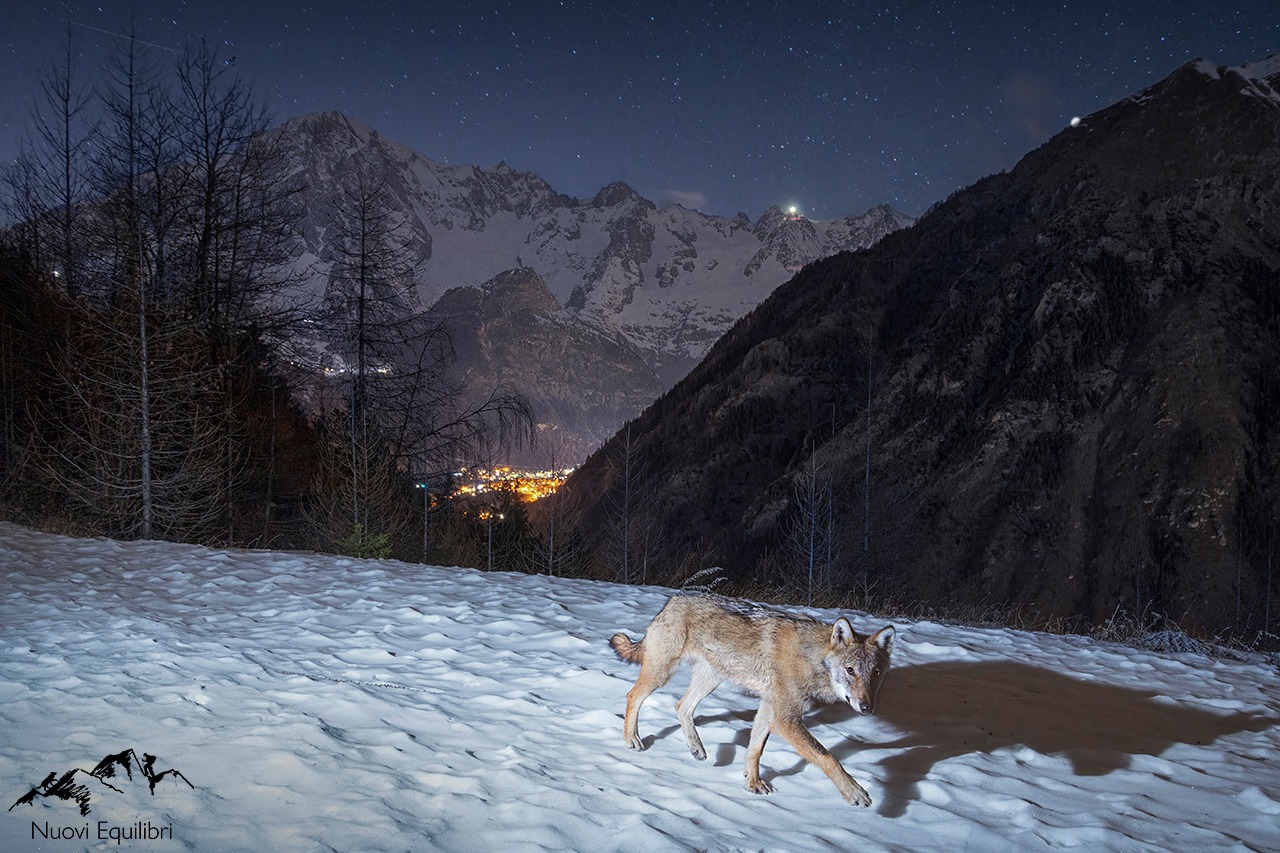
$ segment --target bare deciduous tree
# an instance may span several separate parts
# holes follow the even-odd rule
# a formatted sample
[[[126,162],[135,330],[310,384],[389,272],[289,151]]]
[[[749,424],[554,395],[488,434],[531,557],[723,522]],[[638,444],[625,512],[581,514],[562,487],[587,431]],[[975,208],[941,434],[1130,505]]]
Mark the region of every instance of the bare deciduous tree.
[[[187,326],[123,293],[116,306],[105,309],[68,307],[70,332],[64,344],[68,351],[54,363],[62,395],[41,411],[43,446],[39,455],[46,479],[73,514],[114,535],[150,538],[187,538],[210,535],[222,496],[220,431],[208,413],[216,409],[217,397],[212,377],[203,367],[203,343]]]
[[[832,481],[818,464],[816,449],[811,449],[809,462],[799,474],[793,487],[792,509],[784,528],[787,546],[792,558],[790,574],[794,582],[805,591],[806,603],[813,604],[815,592],[830,592],[835,578],[839,549]]]
[[[632,426],[629,422],[624,429],[622,442],[611,465],[617,487],[609,491],[608,508],[613,527],[608,556],[614,565],[614,573],[622,583],[648,582],[649,571],[657,550],[647,484],[647,461],[643,455],[640,443],[633,435]]]
[[[352,163],[332,224],[341,238],[326,296],[326,315],[335,357],[328,371],[347,380],[345,408],[351,463],[350,515],[354,526],[371,524],[363,497],[371,475],[363,466],[380,453],[408,480],[428,480],[464,461],[478,462],[478,455],[531,438],[533,417],[527,403],[516,394],[497,388],[483,402],[467,406],[464,384],[450,374],[454,353],[447,331],[416,310],[414,267],[415,255],[403,214],[397,211],[380,166],[357,157]]]
[[[23,144],[22,164],[33,180],[34,196],[29,196],[24,219],[43,230],[46,239],[36,241],[39,260],[51,268],[62,288],[73,299],[79,295],[81,240],[81,208],[87,196],[88,147],[94,132],[89,118],[90,88],[81,78],[75,63],[77,52],[73,43],[72,25],[68,20],[61,55],[41,80],[42,100],[35,105],[33,136]]]

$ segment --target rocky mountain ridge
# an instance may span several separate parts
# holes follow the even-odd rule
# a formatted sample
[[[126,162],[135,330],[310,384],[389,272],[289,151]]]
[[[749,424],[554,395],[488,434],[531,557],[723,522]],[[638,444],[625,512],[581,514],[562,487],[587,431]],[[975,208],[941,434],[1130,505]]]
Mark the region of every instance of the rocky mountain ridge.
[[[450,334],[457,357],[458,371],[469,389],[486,389],[502,386],[519,391],[529,399],[538,416],[536,446],[516,456],[560,467],[576,464],[665,389],[636,347],[618,335],[604,332],[562,310],[539,273],[527,267],[503,272],[479,287],[458,287],[445,292],[426,313],[432,321],[440,323]]]

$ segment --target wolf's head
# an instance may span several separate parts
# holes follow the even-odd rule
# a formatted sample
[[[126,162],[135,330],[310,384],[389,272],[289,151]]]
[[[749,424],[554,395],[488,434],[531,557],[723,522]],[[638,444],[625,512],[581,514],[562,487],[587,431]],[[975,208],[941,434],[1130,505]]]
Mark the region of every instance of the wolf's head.
[[[896,631],[893,626],[887,626],[867,637],[856,633],[847,619],[841,617],[833,626],[830,648],[824,660],[830,675],[833,691],[839,700],[847,703],[861,714],[874,714],[877,693],[881,682],[889,667],[891,650]]]

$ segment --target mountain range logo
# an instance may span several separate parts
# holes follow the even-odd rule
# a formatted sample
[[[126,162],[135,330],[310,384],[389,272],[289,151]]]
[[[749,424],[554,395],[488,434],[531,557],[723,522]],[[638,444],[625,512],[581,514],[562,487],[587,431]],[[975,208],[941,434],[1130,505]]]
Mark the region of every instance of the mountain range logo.
[[[130,748],[115,754],[107,755],[91,770],[73,768],[60,775],[54,770],[44,780],[12,804],[9,811],[20,805],[34,805],[36,798],[53,798],[76,803],[82,816],[89,815],[93,799],[109,797],[111,793],[122,794],[137,782],[146,781],[150,794],[154,796],[158,783],[167,778],[182,781],[194,790],[195,786],[178,769],[155,770],[156,756],[144,752],[141,761],[134,749]]]

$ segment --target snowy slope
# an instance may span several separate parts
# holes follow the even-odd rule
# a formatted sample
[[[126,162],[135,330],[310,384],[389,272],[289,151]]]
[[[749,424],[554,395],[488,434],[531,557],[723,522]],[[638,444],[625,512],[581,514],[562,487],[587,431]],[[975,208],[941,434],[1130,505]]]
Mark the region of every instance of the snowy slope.
[[[1267,850],[1280,845],[1280,676],[1270,664],[1144,653],[1079,638],[901,622],[894,663],[873,719],[832,707],[809,716],[813,732],[869,791],[875,803],[866,811],[847,806],[824,775],[775,737],[764,752],[764,775],[777,792],[762,798],[743,789],[741,766],[755,700],[722,689],[701,704],[700,725],[711,759],[699,763],[688,755],[672,710],[684,676],[651,698],[641,714],[642,754],[623,747],[621,711],[635,671],[613,658],[604,641],[617,629],[638,635],[668,594],[661,589],[298,554],[62,538],[0,524],[0,785],[10,805],[47,777],[131,748],[183,773],[194,788],[166,779],[153,796],[117,777],[120,793],[99,785],[83,818],[73,803],[39,798],[0,815],[0,849],[121,849],[106,841],[46,841],[32,832],[152,825],[169,828],[172,838],[134,843],[138,850],[1041,850]],[[857,628],[878,627],[878,621],[854,614]]]

